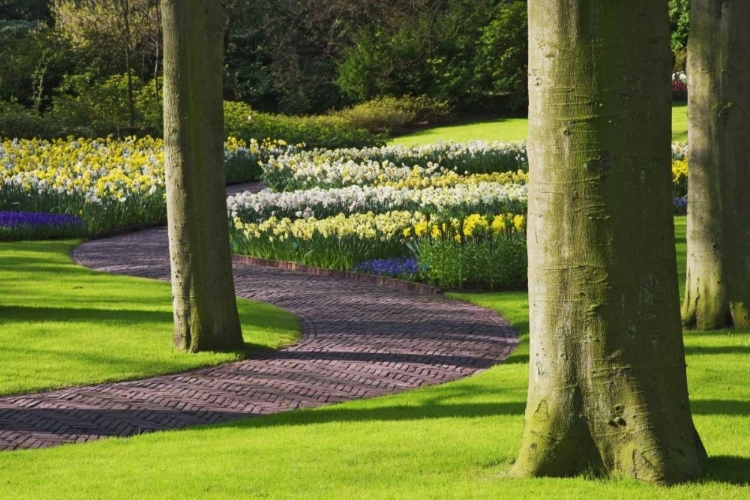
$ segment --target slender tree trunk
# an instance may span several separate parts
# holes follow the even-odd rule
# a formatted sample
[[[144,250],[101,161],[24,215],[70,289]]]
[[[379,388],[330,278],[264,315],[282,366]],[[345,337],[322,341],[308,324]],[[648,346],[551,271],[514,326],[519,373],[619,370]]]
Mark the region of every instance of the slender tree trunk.
[[[235,350],[244,347],[237,311],[230,257],[223,161],[223,141],[222,58],[223,22],[220,0],[162,0],[164,51],[164,102],[167,199],[175,326],[174,341],[177,347],[192,352],[208,350]]]
[[[129,0],[123,0],[123,16],[126,39],[125,48],[125,57],[127,76],[128,95],[129,117],[129,127],[132,129],[135,125],[135,116],[134,97],[132,77],[131,67],[132,51],[131,46],[132,36],[130,26],[130,15]]]
[[[750,182],[750,93],[748,83],[750,64],[750,1],[692,0],[688,73],[689,81],[689,127],[688,260],[686,290],[682,312],[684,325],[705,330],[732,327],[750,329],[750,197],[747,192]]]
[[[693,424],[688,398],[684,347],[681,335],[671,194],[670,151],[671,62],[667,0],[529,0],[530,172],[528,234],[531,345],[529,390],[522,446],[512,473],[518,476],[569,476],[589,471],[627,476],[651,483],[668,484],[694,479],[700,474],[699,456],[705,453]]]

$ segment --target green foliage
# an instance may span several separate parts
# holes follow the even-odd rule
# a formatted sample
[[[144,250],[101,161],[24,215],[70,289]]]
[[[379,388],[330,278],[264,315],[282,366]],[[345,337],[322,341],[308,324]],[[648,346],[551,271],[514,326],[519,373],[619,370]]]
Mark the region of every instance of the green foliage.
[[[362,129],[351,128],[343,124],[327,122],[325,118],[313,117],[301,117],[269,114],[255,111],[246,104],[237,102],[224,102],[225,135],[234,137],[247,141],[254,139],[261,141],[268,139],[280,139],[292,144],[302,144],[310,148],[319,148],[364,147],[381,145],[385,142],[384,138]]]
[[[342,91],[354,100],[364,100],[388,94],[397,95],[427,95],[460,103],[462,107],[479,102],[486,108],[488,99],[499,95],[510,96],[510,102],[515,101],[518,109],[525,103],[526,83],[526,0],[475,2],[464,0],[448,0],[441,2],[417,2],[395,5],[391,3],[383,4],[377,12],[383,19],[361,26],[340,63],[337,81]]]
[[[502,2],[496,6],[496,13],[489,24],[482,28],[475,71],[477,80],[481,82],[485,88],[500,95],[509,95],[508,105],[511,110],[516,111],[524,109],[528,104],[527,87],[528,77],[527,73],[528,43],[527,7],[525,0],[521,1]]]
[[[0,0],[0,19],[41,21],[45,21],[49,20],[50,16],[49,4],[48,0]]]
[[[59,124],[52,119],[43,116],[16,103],[0,101],[0,138],[31,137],[51,138],[57,135],[61,128]]]
[[[39,112],[49,106],[50,97],[54,89],[61,81],[64,74],[75,69],[72,55],[65,44],[41,23],[21,20],[9,21],[0,19],[0,101],[12,101]]]
[[[423,279],[430,283],[449,289],[488,289],[493,290],[525,288],[527,280],[527,254],[525,237],[517,235],[513,237],[500,236],[466,244],[447,239],[424,239],[419,241],[417,249],[418,260]]]
[[[88,137],[101,137],[117,133],[118,129],[128,124],[129,114],[127,75],[114,75],[102,81],[96,81],[92,75],[73,75],[65,78],[59,90],[59,95],[53,99],[53,108],[48,117],[62,125],[61,135],[71,134]],[[160,135],[162,128],[162,100],[157,98],[153,83],[146,85],[138,77],[133,76],[136,123],[142,134]]]
[[[225,99],[245,103],[259,111],[298,115],[319,113],[386,96],[426,95],[451,104],[458,115],[496,115],[510,110],[522,114],[526,104],[527,0],[415,0],[409,3],[396,0],[341,0],[251,1],[224,0],[226,18]],[[122,5],[120,0],[101,2],[58,1],[66,7],[64,23],[51,18],[49,0],[0,0],[0,101],[12,101],[39,112],[49,111],[55,88],[75,99],[77,92],[62,85],[63,76],[87,78],[91,85],[100,85],[114,75],[124,73],[124,46],[131,47],[131,69],[148,87],[160,68],[160,32],[152,0],[129,1],[133,24],[130,35],[122,33],[117,12],[105,6]],[[672,43],[678,69],[683,68],[689,25],[689,0],[670,0]],[[405,120],[404,113],[389,110],[386,122],[373,121],[373,129],[391,128],[395,132]],[[154,107],[141,107],[142,124],[150,133],[161,127],[153,115]],[[374,110],[369,108],[355,113],[362,126],[372,122],[365,117]],[[90,125],[78,123],[74,128]]]
[[[674,52],[681,52],[686,50],[688,41],[690,14],[690,0],[669,0],[669,9],[671,25],[671,44]]]
[[[282,0],[224,0],[226,22],[225,99],[246,102],[257,110],[299,115],[317,113],[340,107],[345,102],[335,83],[336,66],[335,61],[340,48],[346,46],[346,11],[362,9],[350,0],[342,2],[324,2],[317,0],[286,1]]]
[[[423,96],[416,97],[406,96],[400,98],[384,96],[338,111],[331,112],[321,119],[353,128],[365,129],[373,133],[401,133],[418,124],[427,122],[434,123],[447,119],[451,112],[451,107],[447,101]]]

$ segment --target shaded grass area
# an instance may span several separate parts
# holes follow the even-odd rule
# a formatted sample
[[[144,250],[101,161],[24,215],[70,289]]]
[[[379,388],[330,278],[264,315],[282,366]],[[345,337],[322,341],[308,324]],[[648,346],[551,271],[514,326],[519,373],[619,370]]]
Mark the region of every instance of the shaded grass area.
[[[712,457],[704,465],[705,479],[698,483],[663,489],[626,480],[554,479],[526,480],[509,479],[507,475],[518,451],[523,424],[528,372],[528,301],[525,292],[452,295],[502,313],[520,333],[523,342],[508,361],[478,375],[460,381],[391,396],[257,418],[218,427],[208,427],[43,450],[0,453],[0,498],[166,498],[314,498],[337,499],[366,498],[442,499],[531,498],[556,499],[603,498],[654,499],[695,498],[750,499],[750,386],[747,382],[747,355],[750,348],[750,333],[687,333],[688,370],[696,424]],[[684,218],[677,218],[678,234],[684,231]]]
[[[109,275],[88,270],[70,262],[69,253],[77,241],[40,241],[32,242],[0,243],[0,396],[68,386],[138,378],[219,364],[244,357],[245,353],[206,353],[187,355],[172,348],[171,290],[168,284],[145,279]],[[248,349],[275,348],[292,343],[299,338],[300,324],[294,315],[268,304],[239,300],[239,310]]]
[[[393,139],[390,144],[409,146],[433,143],[437,141],[446,141],[467,142],[472,140],[503,141],[513,141],[526,140],[528,129],[528,120],[521,118],[511,118],[438,127],[423,130]],[[672,141],[677,142],[687,142],[687,103],[674,103],[672,115]]]

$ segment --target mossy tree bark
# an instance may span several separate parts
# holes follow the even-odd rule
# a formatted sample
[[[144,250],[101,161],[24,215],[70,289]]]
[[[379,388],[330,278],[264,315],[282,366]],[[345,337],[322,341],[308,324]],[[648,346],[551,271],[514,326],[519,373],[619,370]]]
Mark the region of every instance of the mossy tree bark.
[[[169,238],[175,327],[174,342],[178,348],[191,352],[242,349],[244,345],[238,316],[230,255],[223,160],[223,14],[220,0],[162,0],[162,14],[164,35],[164,122]]]
[[[705,453],[693,424],[688,397],[684,351],[680,323],[671,191],[670,84],[671,62],[667,1],[529,0],[530,173],[528,231],[530,324],[531,330],[530,382],[522,446],[512,473],[517,476],[569,476],[591,471],[627,476],[651,483],[668,484],[694,479],[700,474],[699,457]]]
[[[686,287],[682,311],[684,326],[704,330],[735,327],[745,329],[750,328],[750,196],[746,193],[750,187],[750,94],[747,81],[750,67],[750,1],[692,0],[688,66],[689,90],[689,126],[688,261]]]

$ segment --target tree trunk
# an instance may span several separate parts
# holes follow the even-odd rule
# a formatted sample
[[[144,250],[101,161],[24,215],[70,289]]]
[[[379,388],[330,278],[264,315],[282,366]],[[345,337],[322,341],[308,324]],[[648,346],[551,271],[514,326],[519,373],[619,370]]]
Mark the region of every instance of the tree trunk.
[[[168,219],[175,324],[174,339],[176,347],[192,352],[208,350],[234,350],[243,348],[243,341],[238,317],[230,256],[223,161],[222,42],[223,38],[221,0],[163,0],[164,76],[164,116]]]
[[[124,0],[123,5],[123,16],[126,39],[125,48],[125,57],[127,76],[127,83],[129,114],[129,126],[132,130],[135,126],[135,116],[134,95],[132,77],[131,66],[132,52],[131,47],[132,35],[130,27],[130,13],[129,2],[128,0]]]
[[[530,324],[531,330],[530,382],[522,446],[512,473],[518,476],[569,476],[589,472],[622,475],[651,483],[668,484],[694,479],[700,474],[699,458],[704,452],[693,424],[688,398],[684,347],[681,335],[671,194],[670,149],[671,63],[667,1],[647,0],[607,2],[586,0],[529,0],[530,173],[528,231]]]
[[[706,330],[732,327],[750,329],[750,198],[747,193],[750,182],[750,95],[747,84],[747,75],[750,62],[750,4],[746,1],[692,0],[688,69],[689,85],[688,261],[686,289],[682,312],[684,326]]]

